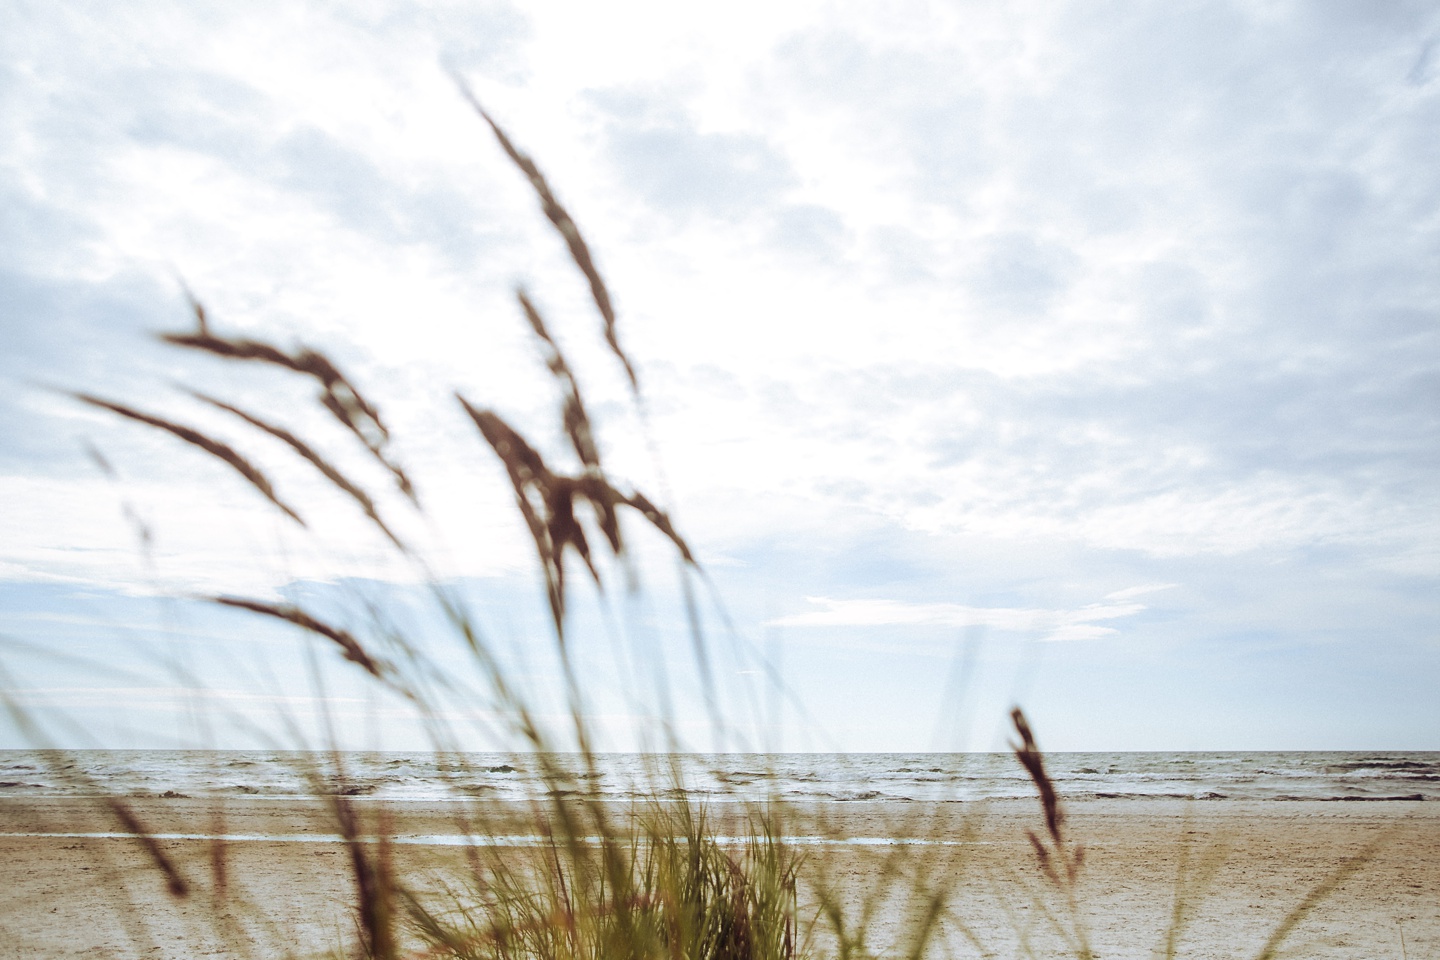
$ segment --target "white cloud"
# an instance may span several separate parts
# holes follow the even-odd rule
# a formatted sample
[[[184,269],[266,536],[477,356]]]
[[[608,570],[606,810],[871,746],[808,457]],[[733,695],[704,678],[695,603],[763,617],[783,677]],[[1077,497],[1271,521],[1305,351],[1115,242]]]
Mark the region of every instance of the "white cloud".
[[[117,276],[135,272],[164,290],[176,266],[231,328],[339,346],[347,366],[385,395],[395,423],[437,453],[454,439],[433,428],[454,384],[506,402],[531,423],[552,401],[506,292],[512,277],[548,278],[538,293],[612,423],[609,438],[621,467],[649,476],[645,445],[623,439],[623,392],[596,342],[586,297],[521,182],[450,87],[438,59],[463,47],[466,74],[542,165],[588,231],[622,308],[622,338],[653,373],[660,435],[683,504],[760,496],[775,483],[814,501],[822,525],[860,509],[920,533],[1052,537],[1161,556],[1223,554],[1345,541],[1412,555],[1415,517],[1435,512],[1423,453],[1429,446],[1433,242],[1415,219],[1433,193],[1425,145],[1435,94],[1415,68],[1428,18],[1411,13],[1370,27],[1332,59],[1341,31],[1318,11],[1291,10],[1270,18],[1202,4],[1177,18],[1144,11],[1122,18],[1066,7],[1020,15],[919,4],[900,17],[857,5],[794,5],[750,18],[664,11],[642,2],[592,16],[574,11],[443,8],[425,17],[395,8],[372,22],[301,5],[231,12],[154,3],[122,22],[72,12],[22,24],[6,98],[16,196],[41,219],[7,246],[27,280],[99,290],[102,307],[44,372],[64,382],[79,356],[100,378],[122,377],[112,361],[136,330],[103,323]],[[763,536],[766,520],[727,533]],[[151,313],[179,320],[173,299]]]
[[[1098,639],[1118,634],[1117,628],[1097,625],[1096,621],[1107,621],[1136,615],[1147,608],[1113,595],[1104,603],[1092,604],[1073,610],[974,607],[949,603],[911,603],[880,599],[836,599],[807,596],[806,601],[820,609],[773,619],[766,625],[789,627],[903,627],[910,626],[985,627],[1047,640],[1073,640]],[[1137,588],[1144,592],[1155,588]]]
[[[1115,591],[1105,595],[1104,599],[1114,601],[1128,600],[1134,597],[1171,589],[1180,586],[1175,583],[1157,583],[1140,585]]]

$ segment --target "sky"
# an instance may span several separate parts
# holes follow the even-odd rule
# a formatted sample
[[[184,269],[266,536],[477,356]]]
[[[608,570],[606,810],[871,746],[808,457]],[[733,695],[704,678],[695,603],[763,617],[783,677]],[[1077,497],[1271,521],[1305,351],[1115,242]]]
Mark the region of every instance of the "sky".
[[[422,724],[322,642],[202,598],[219,594],[301,603],[375,642],[401,631],[455,677],[473,668],[433,603],[437,585],[463,601],[521,687],[555,720],[557,671],[538,564],[504,473],[454,397],[500,413],[559,470],[575,469],[557,417],[559,395],[514,294],[527,289],[577,375],[612,479],[665,505],[704,571],[691,581],[708,652],[698,664],[673,550],[632,514],[628,558],[604,564],[598,593],[572,553],[569,646],[604,747],[652,746],[662,720],[687,748],[889,751],[1003,749],[1007,709],[1023,704],[1045,747],[1059,750],[1440,749],[1440,108],[1440,12],[1425,3],[649,3],[18,3],[0,10],[0,678],[9,708],[0,747],[344,744],[393,749],[425,746]],[[213,332],[323,350],[381,410],[424,509],[413,511],[295,375],[208,359],[158,342],[156,332],[193,330],[187,291],[204,304]],[[584,233],[615,302],[618,340],[638,371],[638,401],[604,340],[590,292],[526,182],[457,88],[457,76],[541,169]],[[397,556],[351,503],[271,439],[194,398],[197,389],[285,424],[363,483],[423,561]],[[259,463],[308,525],[296,526],[225,465],[170,436],[78,402],[85,391],[208,431]],[[441,710],[468,748],[506,746],[496,718],[470,700]]]

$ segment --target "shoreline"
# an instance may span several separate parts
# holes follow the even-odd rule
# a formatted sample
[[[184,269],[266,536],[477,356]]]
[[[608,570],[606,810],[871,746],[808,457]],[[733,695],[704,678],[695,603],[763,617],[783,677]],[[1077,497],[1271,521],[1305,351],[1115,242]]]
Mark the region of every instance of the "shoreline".
[[[1370,960],[1400,955],[1401,930],[1411,957],[1440,956],[1440,803],[1414,802],[1092,800],[1067,803],[1067,830],[1088,851],[1077,891],[1097,954],[1105,960],[1148,960],[1170,919],[1181,861],[1213,866],[1214,879],[1182,941],[1180,956],[1213,957],[1255,954],[1290,910],[1337,868],[1379,841],[1372,859],[1297,927],[1290,945],[1306,945],[1306,955]],[[121,798],[154,833],[255,838],[224,841],[163,837],[155,841],[192,881],[195,892],[182,901],[171,898],[140,844],[127,836],[19,836],[23,833],[117,833],[116,816],[93,801],[70,798],[0,799],[0,888],[12,892],[0,910],[0,934],[25,957],[187,958],[231,951],[230,940],[260,959],[325,951],[350,931],[353,890],[346,853],[323,802]],[[1042,916],[1056,905],[1035,864],[1025,831],[1040,828],[1039,805],[1034,800],[952,803],[850,801],[785,807],[787,834],[825,841],[795,845],[802,861],[802,915],[824,889],[855,910],[885,876],[906,878],[885,901],[869,931],[876,949],[900,948],[916,882],[945,891],[973,933],[997,956],[1015,955],[1023,941],[1038,956],[1065,956]],[[539,828],[535,807],[527,803],[439,804],[351,799],[367,824],[386,822],[395,837],[463,837],[468,814],[486,825],[483,834],[533,842]],[[464,844],[395,843],[396,865],[406,877],[465,869]],[[745,810],[709,808],[712,831],[741,837]],[[212,857],[218,848],[226,854],[224,889],[216,890]],[[637,806],[627,801],[608,805],[615,818]],[[975,947],[957,943],[961,955],[975,955]]]

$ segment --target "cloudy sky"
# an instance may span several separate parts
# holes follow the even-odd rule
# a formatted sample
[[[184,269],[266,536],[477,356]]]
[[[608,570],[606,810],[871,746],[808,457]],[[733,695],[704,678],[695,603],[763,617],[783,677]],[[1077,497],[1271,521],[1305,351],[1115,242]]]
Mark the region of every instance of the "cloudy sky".
[[[528,288],[580,377],[612,473],[669,506],[716,588],[701,590],[726,719],[754,745],[795,749],[995,749],[1008,705],[1022,702],[1051,749],[1440,749],[1440,222],[1440,14],[1422,3],[861,4],[141,3],[7,3],[0,15],[0,630],[6,695],[37,727],[0,726],[0,745],[242,745],[279,734],[276,718],[340,717],[358,745],[413,746],[420,736],[401,710],[331,669],[290,633],[190,599],[213,592],[312,602],[360,633],[396,620],[426,637],[445,628],[423,609],[427,577],[452,586],[537,691],[551,675],[538,570],[503,475],[453,397],[496,409],[566,467],[554,386],[513,295]],[[426,512],[384,501],[428,565],[400,562],[354,509],[272,442],[189,396],[199,388],[280,420],[380,490],[385,480],[311,401],[313,390],[280,372],[234,368],[158,344],[154,332],[190,329],[186,287],[205,304],[216,332],[323,348],[382,409]],[[606,601],[578,586],[572,626],[596,717],[622,747],[656,710],[657,661],[682,674],[691,651],[670,556],[632,522],[637,559],[608,571]],[[633,403],[581,279],[526,184],[457,90],[453,70],[540,165],[588,238],[611,290],[645,399]],[[227,468],[189,446],[73,401],[80,389],[209,430],[257,460],[307,519],[302,532]],[[673,676],[668,688],[678,729],[706,743],[693,683]]]

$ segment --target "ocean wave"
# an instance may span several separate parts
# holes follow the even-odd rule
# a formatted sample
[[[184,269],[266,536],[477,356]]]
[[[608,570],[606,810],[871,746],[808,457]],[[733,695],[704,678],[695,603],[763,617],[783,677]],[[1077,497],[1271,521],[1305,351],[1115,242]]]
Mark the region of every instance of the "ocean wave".
[[[1204,794],[1198,794],[1178,792],[1105,792],[1097,791],[1089,794],[1067,794],[1064,799],[1095,799],[1118,800],[1194,800],[1223,798],[1223,795],[1208,792]]]
[[[589,795],[619,799],[676,796],[663,790],[675,781],[655,777],[657,758],[613,753],[597,758],[593,772],[577,758],[557,760],[570,771],[564,784],[545,783],[540,767],[504,753],[437,757],[420,753],[347,755],[337,767],[317,755],[188,751],[75,751],[57,757],[35,751],[15,751],[0,757],[0,788],[7,796],[156,795],[168,789],[194,796],[291,797],[325,795],[373,796],[400,801],[444,801],[477,794],[516,800],[543,798],[550,786],[568,787]],[[1266,753],[1250,754],[1051,754],[1046,763],[1061,795],[1068,799],[1343,800],[1440,800],[1440,753]],[[724,802],[785,796],[801,801],[961,801],[1034,797],[1035,789],[1011,754],[857,755],[686,755],[676,758],[687,795]]]
[[[1381,770],[1399,770],[1434,771],[1438,764],[1414,760],[1384,757],[1377,757],[1332,764],[1325,769],[1330,772],[1355,772],[1372,769]]]

